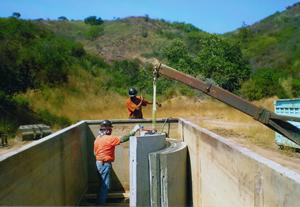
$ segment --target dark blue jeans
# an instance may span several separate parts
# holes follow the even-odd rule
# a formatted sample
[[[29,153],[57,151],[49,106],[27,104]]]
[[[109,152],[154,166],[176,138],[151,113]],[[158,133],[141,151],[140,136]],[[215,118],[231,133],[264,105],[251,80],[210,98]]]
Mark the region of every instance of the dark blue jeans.
[[[110,189],[111,181],[111,171],[112,167],[111,163],[105,163],[102,165],[100,161],[96,161],[96,165],[99,177],[100,183],[99,189],[97,197],[96,205],[105,205],[107,196],[108,194],[108,190]]]

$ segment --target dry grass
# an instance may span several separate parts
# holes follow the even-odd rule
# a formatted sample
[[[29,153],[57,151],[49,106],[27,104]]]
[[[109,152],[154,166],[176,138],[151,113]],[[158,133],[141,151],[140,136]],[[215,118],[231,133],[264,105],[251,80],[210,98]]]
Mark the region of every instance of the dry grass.
[[[226,137],[241,137],[255,144],[268,148],[277,148],[275,141],[274,143],[275,135],[273,130],[256,121],[251,117],[227,105],[215,100],[210,100],[199,102],[195,102],[192,100],[185,97],[180,97],[163,102],[163,108],[159,108],[157,117],[163,118],[170,117],[182,117],[204,128]],[[258,106],[262,106],[273,112],[273,101],[276,97],[268,99],[254,102],[252,103]],[[151,110],[147,109],[145,112],[146,117],[151,117]]]
[[[80,76],[70,76],[68,85],[62,88],[50,89],[45,88],[43,91],[29,91],[24,95],[30,102],[31,107],[35,110],[41,109],[50,111],[50,113],[69,118],[74,123],[83,120],[116,119],[128,119],[128,114],[125,103],[127,98],[116,93],[103,91],[99,86],[96,79],[90,80],[89,74],[84,71],[80,70]],[[267,148],[277,148],[275,141],[275,133],[267,127],[256,121],[251,117],[231,107],[216,100],[209,99],[197,102],[190,98],[184,97],[177,97],[162,102],[162,107],[157,109],[157,118],[180,117],[184,118],[202,127],[212,131],[225,137],[241,137],[255,144],[263,146]],[[261,106],[273,112],[273,102],[276,97],[253,102],[256,106]],[[152,118],[152,105],[143,108],[144,118]]]
[[[54,114],[61,116],[68,117],[74,123],[83,120],[116,119],[128,119],[128,114],[125,103],[127,98],[115,93],[106,93],[98,91],[98,86],[90,82],[80,82],[74,77],[70,77],[70,83],[73,87],[66,88],[48,89],[41,91],[29,91],[24,95],[30,101],[31,106],[34,110],[41,109],[45,109]],[[274,144],[274,132],[260,123],[256,121],[251,117],[227,105],[215,100],[207,100],[199,102],[194,102],[194,100],[186,97],[177,97],[172,99],[163,101],[161,108],[157,108],[157,118],[180,117],[184,118],[202,127],[217,133],[223,136],[238,136],[246,138],[256,144],[276,147]],[[253,103],[258,106],[261,105],[269,110],[273,111],[273,100],[276,98],[272,98]],[[152,105],[143,108],[144,118],[152,118]]]
[[[28,91],[26,94],[26,98],[30,100],[31,106],[34,110],[41,109],[45,109],[54,114],[61,116],[67,117],[73,122],[77,122],[81,120],[114,119],[124,119],[128,118],[127,110],[124,110],[126,107],[124,100],[124,97],[120,96],[121,95],[111,93],[110,95],[104,94],[97,94],[91,93],[83,95],[70,96],[63,90],[56,89],[51,91]],[[45,93],[48,93],[49,98],[45,98]]]

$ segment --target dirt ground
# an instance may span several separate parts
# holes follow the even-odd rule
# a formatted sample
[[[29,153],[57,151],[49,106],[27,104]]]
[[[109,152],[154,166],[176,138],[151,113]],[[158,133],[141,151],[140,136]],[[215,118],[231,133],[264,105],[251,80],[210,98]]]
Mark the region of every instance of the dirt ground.
[[[205,117],[193,116],[184,118],[193,123],[197,124],[199,119],[205,119],[205,123],[208,123],[212,125],[223,126],[211,131],[231,141],[237,145],[241,147],[245,148],[279,164],[296,172],[300,174],[300,153],[291,151],[278,149],[275,140],[274,136],[274,145],[271,147],[263,146],[259,146],[255,144],[250,141],[249,137],[244,136],[236,133],[232,130],[233,126],[240,125],[245,125],[244,123],[231,123]],[[261,123],[256,123],[259,124]]]
[[[22,147],[23,146],[24,146],[30,143],[34,142],[35,141],[30,141],[18,142],[14,139],[8,139],[8,145],[2,146],[1,144],[0,147],[0,156],[6,154],[10,152],[15,151]]]
[[[224,122],[217,120],[205,117],[193,116],[185,117],[185,119],[193,123],[197,124],[199,119],[205,119],[205,122],[214,125],[222,126],[222,128],[220,127],[211,131],[231,141],[237,145],[248,149],[279,164],[292,170],[300,174],[300,153],[278,149],[275,147],[258,146],[250,141],[245,137],[241,135],[236,133],[231,129],[233,125],[242,124],[240,123],[234,123]],[[18,142],[13,139],[8,139],[8,146],[4,147],[0,145],[0,156],[8,153],[17,150],[23,146],[35,141],[30,141]],[[276,145],[275,140],[274,136],[274,145]]]

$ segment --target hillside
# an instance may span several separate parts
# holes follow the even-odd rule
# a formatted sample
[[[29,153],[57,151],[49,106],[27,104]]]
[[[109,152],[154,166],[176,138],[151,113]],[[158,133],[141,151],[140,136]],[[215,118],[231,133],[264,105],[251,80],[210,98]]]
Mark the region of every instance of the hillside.
[[[287,8],[287,10],[280,13],[278,12],[259,22],[255,24],[250,27],[254,34],[268,36],[275,39],[273,43],[269,45],[265,52],[260,59],[261,64],[264,62],[268,62],[271,66],[281,68],[279,69],[285,70],[288,68],[300,72],[300,24],[300,2],[291,7]]]
[[[241,32],[240,37],[243,41],[244,52],[249,59],[253,69],[264,66],[278,69],[282,71],[287,71],[299,75],[300,67],[300,3],[297,3],[282,12],[277,12],[262,20],[252,25],[244,25],[245,27],[240,28],[233,32],[223,34],[227,37],[232,38],[238,36]]]
[[[278,12],[252,25],[246,25],[232,32],[220,35],[206,33],[190,24],[179,22],[171,23],[163,20],[151,19],[147,17],[131,17],[105,22],[99,26],[88,25],[81,21],[37,21],[37,23],[48,27],[58,36],[78,41],[84,45],[84,49],[89,53],[103,59],[111,65],[114,61],[127,60],[137,60],[142,68],[158,62],[164,63],[195,76],[201,75],[227,90],[250,100],[258,100],[265,97],[294,98],[300,96],[300,39],[299,2],[282,12]],[[174,54],[166,54],[166,48],[173,44],[174,48],[169,50]],[[231,62],[236,56],[239,62]],[[173,43],[177,39],[183,43]],[[94,33],[97,28],[99,30],[98,34]],[[243,73],[242,77],[236,77]],[[249,73],[247,67],[251,68]],[[214,56],[215,52],[218,57]]]
[[[0,31],[0,68],[6,70],[0,78],[0,129],[8,132],[10,138],[14,138],[18,125],[42,123],[50,125],[54,131],[81,120],[106,119],[126,119],[128,115],[124,103],[127,98],[128,87],[134,86],[148,99],[152,99],[152,65],[158,61],[173,64],[172,67],[182,69],[203,80],[208,80],[215,84],[219,79],[229,77],[228,82],[240,85],[253,91],[246,93],[248,99],[267,101],[272,104],[256,104],[272,110],[274,100],[282,89],[290,90],[290,94],[284,93],[280,98],[293,98],[300,92],[300,83],[293,88],[293,82],[299,75],[299,9],[299,3],[281,13],[277,13],[253,25],[241,28],[233,32],[222,35],[208,34],[192,25],[178,22],[170,23],[163,20],[156,20],[145,17],[132,17],[107,21],[99,26],[88,25],[81,21],[59,21],[41,20],[27,21],[10,18],[0,20],[0,24],[4,24],[8,29]],[[212,101],[201,93],[162,77],[159,81],[157,90],[158,100],[164,104],[158,112],[157,118],[182,117],[192,121],[220,135],[233,139],[246,147],[261,146],[274,151],[278,151],[274,141],[274,132],[267,131],[261,124],[260,128],[250,127],[254,120],[248,121],[240,114],[234,115],[234,109],[228,107],[224,109],[224,104]],[[219,76],[204,76],[198,68],[201,59],[212,63],[206,74],[218,73]],[[251,64],[251,77],[247,71],[240,71],[240,67],[248,66],[247,61]],[[245,79],[232,79],[234,74],[246,72]],[[144,113],[147,118],[151,117],[151,107],[146,107]],[[226,76],[223,66],[228,66],[231,73]],[[229,129],[219,127],[225,123],[230,124]],[[235,64],[235,59],[242,60],[245,64]],[[214,120],[211,126],[207,126],[207,119]],[[205,55],[212,53],[217,60]],[[288,157],[295,156],[293,152],[288,152]],[[286,74],[279,74],[278,70],[286,71]],[[40,27],[33,27],[32,22]],[[235,89],[236,94],[241,92]],[[26,77],[21,73],[25,71]],[[60,77],[60,81],[55,81]]]
[[[281,12],[277,12],[274,14],[266,18],[261,21],[251,25],[251,28],[255,34],[261,34],[270,35],[282,32],[288,28],[292,28],[297,29],[294,31],[298,31],[298,27],[300,23],[300,18],[299,20],[300,14],[300,3],[297,3],[292,6],[288,7],[285,11]],[[290,36],[294,39],[295,35]]]
[[[170,23],[163,20],[156,20],[145,17],[127,17],[129,18],[119,19],[112,21],[105,21],[101,26],[104,30],[100,35],[92,39],[87,40],[85,34],[89,32],[93,26],[87,25],[82,21],[50,21],[40,20],[34,21],[40,25],[45,26],[53,30],[56,35],[73,40],[81,42],[87,52],[94,54],[104,59],[106,62],[111,63],[115,60],[124,60],[122,59],[133,60],[136,58],[140,59],[144,63],[149,62],[153,63],[158,62],[154,59],[163,60],[164,58],[162,49],[171,43],[170,42],[176,38],[178,38],[189,44],[189,39],[193,38],[188,34],[191,32],[197,32],[198,40],[202,37],[208,34],[198,29],[192,25],[178,22]]]
[[[113,21],[106,21],[100,26],[104,29],[101,34],[93,39],[87,40],[85,36],[92,26],[86,24],[82,21],[52,21],[38,20],[37,23],[47,27],[54,31],[56,35],[81,42],[87,52],[94,54],[102,58],[110,64],[115,60],[121,60],[125,59],[130,60],[137,58],[144,63],[148,62],[165,61],[162,49],[168,45],[176,38],[181,39],[187,46],[190,53],[196,55],[200,48],[194,48],[200,40],[209,34],[204,32],[200,29],[188,24],[177,22],[172,23],[161,20],[151,19],[146,16],[144,17],[130,17],[122,19],[117,19]],[[292,73],[299,71],[300,63],[299,59],[300,57],[300,20],[299,16],[300,10],[300,3],[297,3],[282,12],[278,12],[252,25],[247,25],[232,32],[221,35],[223,37],[233,39],[238,39],[242,41],[243,54],[249,61],[254,70],[260,67],[269,67]],[[248,29],[245,35],[244,28]]]
[[[159,21],[151,20],[146,20],[142,17],[130,17],[132,18],[121,19],[114,22],[106,22],[103,26],[105,33],[100,37],[92,41],[84,42],[85,48],[87,51],[98,55],[106,60],[106,61],[111,62],[115,60],[119,60],[126,59],[130,60],[137,58],[144,60],[143,55],[150,54],[155,54],[159,55],[164,47],[168,45],[170,41],[167,37],[163,35],[165,31],[172,31],[167,23]],[[174,33],[177,32],[180,37],[186,35],[182,32],[174,31]],[[150,59],[147,61],[151,61],[151,57]]]
[[[4,71],[1,81],[0,96],[1,101],[0,108],[9,117],[9,108],[15,101],[20,103],[15,108],[28,108],[43,115],[44,119],[62,122],[66,124],[80,120],[85,117],[74,116],[81,113],[67,113],[64,108],[69,100],[74,99],[80,103],[78,96],[96,98],[100,94],[104,96],[117,95],[126,96],[128,87],[135,86],[146,96],[151,97],[152,91],[152,65],[160,61],[203,80],[216,84],[249,100],[257,100],[270,97],[288,98],[299,97],[300,91],[299,62],[299,4],[295,4],[283,12],[275,14],[253,25],[242,27],[233,32],[222,35],[208,34],[190,24],[179,22],[172,23],[147,17],[131,17],[109,21],[105,21],[100,25],[89,25],[82,21],[57,21],[40,19],[29,21],[14,18],[0,19],[0,23],[4,25],[7,29],[0,31],[0,37],[1,67]],[[169,99],[175,96],[186,96],[202,98],[202,95],[179,83],[162,78],[157,92],[160,99]],[[8,120],[15,120],[15,115],[9,119],[4,120],[6,125]],[[12,131],[21,123],[16,123]]]

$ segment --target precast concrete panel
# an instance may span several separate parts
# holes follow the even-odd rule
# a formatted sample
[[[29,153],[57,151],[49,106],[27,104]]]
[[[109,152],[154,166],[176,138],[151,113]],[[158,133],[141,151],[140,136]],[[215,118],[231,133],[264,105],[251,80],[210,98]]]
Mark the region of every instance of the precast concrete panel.
[[[150,174],[150,190],[151,206],[155,207],[158,206],[187,206],[187,147],[185,143],[181,141],[174,139],[167,138],[167,146],[165,149],[155,152],[149,154]]]
[[[166,134],[152,134],[154,135],[138,136],[130,137],[130,206],[150,206],[150,196],[149,161],[148,157],[149,153],[160,150],[164,148],[166,144]]]
[[[186,175],[187,169],[187,148],[186,144],[175,139],[173,143],[166,151],[162,152],[160,157],[161,175],[161,206],[168,207],[175,206],[179,207],[180,206],[184,207],[187,203],[187,173]]]

